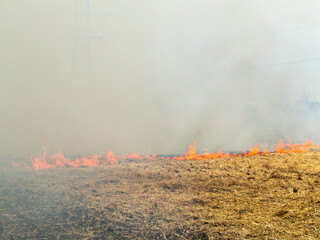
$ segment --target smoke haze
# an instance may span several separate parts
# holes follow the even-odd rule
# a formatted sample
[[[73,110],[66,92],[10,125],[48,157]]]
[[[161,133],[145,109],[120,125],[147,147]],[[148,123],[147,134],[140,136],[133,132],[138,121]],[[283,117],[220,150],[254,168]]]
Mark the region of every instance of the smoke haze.
[[[127,153],[132,151],[144,154],[167,154],[184,152],[187,145],[196,139],[200,146],[212,150],[236,151],[248,148],[257,143],[276,143],[281,136],[284,140],[301,141],[308,139],[319,141],[319,123],[320,83],[318,79],[320,71],[320,2],[315,0],[303,1],[283,0],[279,1],[195,0],[176,0],[150,1],[136,0],[108,1],[70,0],[66,1],[14,0],[1,0],[0,5],[0,78],[1,82],[0,95],[1,119],[0,156],[26,156],[41,151],[42,142],[38,138],[45,138],[52,152],[60,150],[70,155],[103,153],[110,149],[117,153]]]

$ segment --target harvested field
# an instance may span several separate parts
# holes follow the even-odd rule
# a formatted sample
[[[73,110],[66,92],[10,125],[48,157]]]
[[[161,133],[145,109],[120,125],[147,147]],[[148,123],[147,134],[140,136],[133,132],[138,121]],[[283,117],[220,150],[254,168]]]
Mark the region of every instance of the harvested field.
[[[2,168],[0,173],[0,239],[7,239],[320,239],[320,156],[319,152],[272,154],[243,157],[208,160],[170,160],[166,159],[146,160],[126,160],[116,164],[98,168],[78,168],[35,170]]]

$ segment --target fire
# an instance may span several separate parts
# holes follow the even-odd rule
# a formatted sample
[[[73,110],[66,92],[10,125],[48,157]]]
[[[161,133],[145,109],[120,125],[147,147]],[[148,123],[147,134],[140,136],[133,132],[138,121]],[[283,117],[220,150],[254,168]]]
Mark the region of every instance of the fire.
[[[186,154],[175,158],[175,159],[180,160],[184,160],[199,159],[197,160],[206,159],[210,159],[225,158],[243,156],[252,156],[260,154],[266,154],[270,152],[267,150],[262,151],[264,152],[260,152],[260,147],[261,146],[257,145],[250,150],[250,152],[244,152],[241,154],[234,153],[230,154],[231,153],[225,153],[221,151],[219,151],[216,153],[211,153],[207,152],[202,154],[198,154],[196,151],[196,148],[197,142],[194,142],[193,145],[191,145],[189,146],[189,150]]]
[[[194,142],[193,145],[189,145],[189,151],[184,155],[177,157],[173,158],[179,160],[200,160],[209,159],[226,158],[243,156],[247,156],[262,155],[268,154],[271,152],[267,149],[262,150],[264,151],[260,151],[261,147],[258,145],[256,145],[252,148],[251,148],[249,152],[244,152],[241,154],[234,153],[232,154],[219,151],[216,153],[207,153],[199,154],[196,152],[196,148],[197,142]],[[275,152],[278,153],[298,153],[309,152],[311,147],[312,148],[316,148],[320,147],[320,145],[315,145],[309,140],[302,144],[296,143],[298,144],[285,143],[280,139],[279,143],[276,145],[276,149]]]
[[[106,155],[93,154],[93,155],[86,156],[79,158],[72,159],[64,156],[63,152],[61,151],[53,155],[49,155],[47,150],[49,149],[45,146],[43,146],[43,153],[36,156],[30,157],[31,166],[25,163],[13,163],[13,167],[21,167],[33,169],[40,169],[59,168],[63,168],[70,167],[74,168],[81,167],[98,167],[103,166],[109,164],[113,164],[117,163],[121,159],[151,159],[156,157],[156,155],[148,156],[141,156],[137,154],[133,153],[127,156],[121,156],[115,155],[112,151],[108,151]]]
[[[33,169],[65,168],[70,167],[74,168],[81,167],[98,167],[110,164],[114,164],[123,159],[155,159],[158,155],[151,155],[145,156],[132,153],[126,156],[119,156],[110,151],[108,151],[106,155],[96,154],[73,159],[64,156],[63,152],[59,152],[53,155],[48,155],[48,146],[43,146],[43,153],[30,158],[30,164],[24,163],[13,163],[13,167],[21,167]],[[188,146],[188,151],[183,155],[176,157],[166,157],[166,159],[185,160],[203,160],[207,159],[230,158],[242,156],[248,156],[263,155],[271,153],[270,151],[266,149],[262,151],[260,145],[255,145],[249,152],[235,153],[226,153],[219,151],[216,153],[207,151],[203,153],[197,153],[196,149],[197,143],[195,140],[192,145]],[[315,145],[309,140],[302,144],[298,143],[294,144],[289,143],[285,143],[280,139],[275,148],[275,153],[302,153],[310,151],[310,148],[319,148],[320,145]]]
[[[300,153],[307,152],[311,149],[309,148],[315,148],[320,147],[320,145],[313,145],[312,141],[309,140],[302,144],[296,143],[298,144],[294,144],[288,143],[289,144],[284,143],[280,138],[279,142],[276,147],[276,152],[279,153]]]
[[[194,143],[193,141],[193,145],[188,146],[189,149],[187,153],[184,155],[177,157],[173,158],[179,160],[183,160],[206,159],[222,158],[226,158],[232,156],[228,153],[224,153],[220,151],[216,153],[211,153],[207,152],[202,154],[198,154],[196,151],[196,145],[199,144],[195,141]]]

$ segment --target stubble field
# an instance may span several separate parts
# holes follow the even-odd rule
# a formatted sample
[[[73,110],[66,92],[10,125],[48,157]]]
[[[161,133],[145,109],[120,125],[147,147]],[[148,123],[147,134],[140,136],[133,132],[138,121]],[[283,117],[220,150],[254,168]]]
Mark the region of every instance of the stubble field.
[[[147,160],[124,160],[119,163],[96,168],[74,168],[39,170],[0,168],[0,239],[7,239],[320,239],[320,152],[303,153],[272,154],[243,157],[207,160],[171,160],[165,159]]]

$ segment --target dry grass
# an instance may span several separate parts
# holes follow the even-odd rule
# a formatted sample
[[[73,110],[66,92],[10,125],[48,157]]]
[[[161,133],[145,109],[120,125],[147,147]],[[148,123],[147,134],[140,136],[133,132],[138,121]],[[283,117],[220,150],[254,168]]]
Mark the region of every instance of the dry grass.
[[[311,152],[300,154],[273,154],[250,157],[194,161],[165,160],[161,159],[155,160],[126,161],[116,165],[112,165],[101,168],[57,169],[35,171],[2,169],[0,180],[0,239],[7,239],[320,239],[320,152]]]

